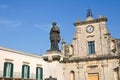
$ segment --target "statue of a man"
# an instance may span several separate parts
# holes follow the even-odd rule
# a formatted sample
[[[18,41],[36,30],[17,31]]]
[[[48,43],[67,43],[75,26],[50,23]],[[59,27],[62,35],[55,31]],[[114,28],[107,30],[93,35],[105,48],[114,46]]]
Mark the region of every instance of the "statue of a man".
[[[58,44],[60,41],[60,30],[58,26],[57,26],[55,22],[52,23],[53,26],[50,31],[50,36],[51,46],[51,50],[59,50]]]

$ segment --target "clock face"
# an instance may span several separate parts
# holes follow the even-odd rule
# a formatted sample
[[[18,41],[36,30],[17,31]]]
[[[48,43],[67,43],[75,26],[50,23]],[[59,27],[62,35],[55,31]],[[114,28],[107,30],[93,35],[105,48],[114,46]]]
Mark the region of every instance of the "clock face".
[[[92,33],[94,31],[94,27],[91,25],[89,25],[86,29],[86,30],[88,33]]]

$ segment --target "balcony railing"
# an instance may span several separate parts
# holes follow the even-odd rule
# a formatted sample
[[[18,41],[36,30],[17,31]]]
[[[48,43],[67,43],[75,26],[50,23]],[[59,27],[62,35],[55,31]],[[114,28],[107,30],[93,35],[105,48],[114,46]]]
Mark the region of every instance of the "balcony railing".
[[[14,72],[13,77],[14,78],[21,78],[21,73],[19,72]]]
[[[0,77],[3,77],[3,71],[0,71]]]
[[[17,79],[15,78],[20,79],[21,79],[21,74],[23,73],[19,72],[14,72],[13,74],[13,78]],[[30,75],[30,79],[36,79],[36,74],[31,73]],[[3,75],[3,71],[0,71],[0,76],[2,79]]]

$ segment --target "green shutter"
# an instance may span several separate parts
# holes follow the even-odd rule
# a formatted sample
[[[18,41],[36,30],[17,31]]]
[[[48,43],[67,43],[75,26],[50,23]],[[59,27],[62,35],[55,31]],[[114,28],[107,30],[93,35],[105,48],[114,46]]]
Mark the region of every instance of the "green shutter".
[[[91,46],[90,42],[88,42],[88,46],[89,54],[91,53]]]
[[[7,62],[5,62],[4,65],[3,77],[6,77],[6,74]]]
[[[40,80],[43,80],[43,68],[40,68],[40,72],[41,76],[40,74]]]
[[[27,73],[27,77],[29,80],[30,76],[30,66],[26,66],[28,67]]]
[[[36,67],[36,80],[38,80],[38,67]]]
[[[22,65],[22,79],[24,79],[24,65]]]
[[[11,67],[10,75],[11,79],[13,76],[13,65],[14,64],[10,63]]]
[[[92,45],[93,53],[95,53],[95,45],[93,41]]]

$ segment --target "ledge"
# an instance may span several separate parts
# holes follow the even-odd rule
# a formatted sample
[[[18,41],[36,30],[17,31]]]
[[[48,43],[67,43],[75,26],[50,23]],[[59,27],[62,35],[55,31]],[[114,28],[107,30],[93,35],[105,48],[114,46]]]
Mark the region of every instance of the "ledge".
[[[84,57],[76,57],[69,59],[71,58],[64,58],[63,61],[60,62],[64,63],[68,63],[77,62],[83,62],[90,61],[94,61],[98,60],[96,61],[103,60],[116,59],[120,59],[120,56],[116,55],[112,55],[108,54],[106,55],[97,55],[93,57],[88,56]]]
[[[85,21],[77,22],[74,23],[75,26],[87,24],[100,22],[104,21],[107,22],[107,18],[103,17],[104,18],[100,18],[92,20]]]

